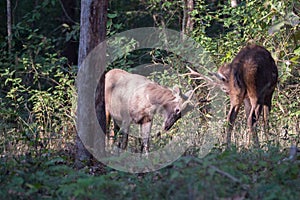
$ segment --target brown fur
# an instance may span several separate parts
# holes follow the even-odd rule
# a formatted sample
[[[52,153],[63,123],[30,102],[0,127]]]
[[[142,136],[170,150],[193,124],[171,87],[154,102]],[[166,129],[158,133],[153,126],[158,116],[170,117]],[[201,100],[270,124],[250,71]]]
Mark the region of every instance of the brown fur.
[[[268,116],[271,109],[271,103],[273,92],[274,92],[278,77],[278,71],[274,61],[270,53],[263,47],[256,45],[251,45],[242,49],[233,60],[230,64],[226,64],[220,67],[217,74],[215,74],[222,82],[222,89],[230,96],[230,110],[227,117],[228,124],[227,135],[227,144],[230,144],[232,128],[240,107],[243,102],[244,102],[249,132],[255,136],[256,142],[258,145],[258,138],[254,129],[257,121],[262,110],[264,113],[264,129],[267,134],[267,128]],[[248,146],[250,142],[250,138],[248,139]]]

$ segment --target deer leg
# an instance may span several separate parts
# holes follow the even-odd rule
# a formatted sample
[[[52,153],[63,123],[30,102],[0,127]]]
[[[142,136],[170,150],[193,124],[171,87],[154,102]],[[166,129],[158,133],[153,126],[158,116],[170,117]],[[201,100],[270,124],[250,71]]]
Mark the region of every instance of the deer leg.
[[[264,127],[263,125],[264,133],[265,135],[267,140],[269,140],[268,135],[269,137],[269,127],[268,122],[269,114],[271,109],[272,99],[272,93],[271,95],[267,95],[265,99],[265,104],[263,106],[263,119]]]
[[[117,122],[114,120],[113,121],[113,126],[110,132],[109,138],[110,138],[109,144],[112,145],[116,142],[118,137],[118,133],[120,133],[120,127],[119,127]]]
[[[249,137],[248,135],[247,147],[249,147],[251,142],[251,138],[253,135],[254,134],[253,129],[253,116],[255,108],[253,107],[252,106],[248,117],[247,120],[248,133]]]
[[[251,105],[251,109],[247,120],[247,124],[250,136],[248,140],[248,142],[247,146],[249,147],[251,142],[251,137],[253,137],[255,141],[255,145],[259,146],[259,143],[257,133],[254,129],[254,125],[258,119],[260,107],[257,103],[257,99],[250,99]]]
[[[260,104],[258,105],[257,106],[255,110],[255,119],[253,123],[253,126],[255,131],[255,135],[253,135],[257,138],[255,138],[256,144],[260,145],[259,144],[259,141],[257,133],[257,124],[260,117],[260,115],[264,107],[264,105]]]
[[[112,146],[116,140],[117,134],[120,130],[119,126],[118,126],[116,121],[115,120],[111,118],[110,114],[107,111],[106,116],[106,129],[107,127],[106,136],[107,140],[106,144],[109,146]],[[112,120],[112,124],[111,122]]]
[[[121,127],[120,132],[122,136],[121,140],[118,145],[119,147],[119,148],[123,149],[123,150],[127,148],[128,140],[128,135],[129,131],[130,123],[129,124],[125,122],[123,122]]]
[[[106,127],[109,128],[109,126],[111,119],[109,112],[106,111]]]
[[[252,121],[253,119],[253,115],[251,114],[250,116],[252,106],[251,105],[250,99],[248,97],[244,99],[244,104],[245,112],[247,123],[247,128],[248,126],[248,121],[250,117]],[[246,145],[248,148],[250,139],[250,134],[251,134],[253,133],[249,133],[248,127],[247,130],[246,136],[244,140],[245,142],[246,140]]]
[[[258,121],[263,108],[263,105],[261,104],[257,104],[255,110],[255,115],[253,119],[254,119],[253,122],[253,126],[256,127]]]
[[[270,110],[270,107],[266,105],[263,105],[263,128],[264,134],[266,138],[267,142],[269,139],[269,133],[268,118]]]
[[[230,110],[227,117],[227,123],[228,121],[226,133],[227,133],[227,139],[226,137],[227,146],[228,148],[231,144],[231,134],[233,127],[234,122],[238,113],[240,105],[231,105]]]
[[[141,128],[142,144],[141,151],[142,153],[145,152],[146,156],[149,152],[149,141],[150,133],[152,124],[151,120],[150,122],[148,122],[141,124]]]
[[[128,132],[126,131],[121,131],[122,133],[122,137],[121,144],[120,148],[124,150],[125,149],[127,148],[128,140]]]
[[[249,98],[245,98],[244,100],[244,104],[245,110],[246,119],[248,119],[250,113],[251,107],[250,99]]]
[[[107,140],[106,144],[111,145],[110,142],[110,137],[113,131],[110,130],[110,126],[111,118],[109,112],[106,111],[106,133],[105,131],[106,137],[106,142]]]

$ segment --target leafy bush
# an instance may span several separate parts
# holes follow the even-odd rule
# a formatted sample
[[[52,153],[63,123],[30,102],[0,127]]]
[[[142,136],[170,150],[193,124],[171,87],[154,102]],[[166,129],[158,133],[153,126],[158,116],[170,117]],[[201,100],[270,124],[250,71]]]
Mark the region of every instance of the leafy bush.
[[[7,52],[6,46],[2,43],[2,51],[6,56],[1,58],[0,78],[1,89],[0,93],[1,101],[0,124],[1,136],[1,151],[8,152],[15,154],[24,153],[29,150],[35,150],[31,153],[41,153],[56,146],[58,147],[73,137],[69,134],[74,131],[74,115],[75,95],[74,78],[75,74],[69,66],[67,66],[65,58],[61,57],[54,44],[56,40],[48,38],[45,35],[41,34],[39,29],[31,30],[26,24],[20,23],[14,28],[16,29],[14,37],[15,44],[12,49],[12,53]],[[11,148],[17,144],[18,148]]]
[[[186,156],[182,157],[171,165],[158,171],[144,174],[130,174],[107,169],[105,174],[91,174],[92,168],[87,168],[80,171],[75,170],[68,166],[70,161],[64,157],[60,156],[42,157],[38,158],[22,157],[0,159],[1,169],[0,185],[2,189],[0,192],[1,199],[7,198],[20,199],[42,199],[46,198],[57,199],[164,199],[208,199],[229,198],[252,199],[295,199],[299,196],[300,168],[298,161],[283,161],[287,154],[279,149],[270,146],[268,151],[257,150],[243,151],[232,150],[221,152],[216,149],[202,159],[196,157]]]

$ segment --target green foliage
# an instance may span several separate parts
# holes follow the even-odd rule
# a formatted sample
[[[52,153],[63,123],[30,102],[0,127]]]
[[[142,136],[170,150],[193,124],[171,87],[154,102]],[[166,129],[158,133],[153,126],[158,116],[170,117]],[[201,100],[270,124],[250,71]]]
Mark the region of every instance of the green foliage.
[[[113,13],[108,13],[107,18],[107,36],[112,36],[117,33],[121,30],[122,30],[123,26],[123,24],[117,21],[118,22],[113,22],[120,17],[118,13],[116,12]]]
[[[33,158],[29,156],[25,157],[5,158],[0,159],[1,172],[0,183],[1,188],[0,195],[1,199],[9,198],[16,199],[42,199],[46,198],[57,199],[149,199],[193,199],[197,198],[206,199],[231,198],[252,199],[296,199],[300,195],[299,191],[300,175],[300,166],[298,162],[287,161],[283,161],[286,156],[286,152],[281,152],[278,148],[270,147],[268,151],[257,150],[243,151],[239,152],[235,150],[220,152],[216,149],[212,153],[201,159],[189,156],[184,156],[170,166],[166,168],[154,172],[143,174],[129,174],[106,169],[106,174],[97,175],[92,175],[84,171],[78,171],[69,167],[70,161],[61,155],[47,157]]]
[[[192,13],[196,26],[192,34],[193,37],[205,48],[214,55],[217,57],[216,62],[227,62],[231,60],[234,55],[238,52],[240,48],[248,43],[257,43],[265,46],[272,51],[276,51],[287,50],[287,48],[294,48],[296,47],[294,43],[289,43],[290,47],[286,46],[279,46],[278,44],[282,38],[277,38],[278,36],[285,37],[284,41],[292,40],[294,35],[298,33],[295,30],[299,28],[299,23],[297,23],[298,16],[294,13],[290,12],[293,8],[300,8],[297,2],[292,0],[284,3],[280,1],[273,1],[263,2],[255,0],[250,0],[252,1],[243,2],[234,8],[227,4],[210,5],[203,1],[196,1],[195,9]],[[276,23],[281,23],[279,19],[283,17],[280,15],[292,15],[293,23],[293,27],[287,27],[286,31],[288,32],[284,33],[280,28],[285,29],[286,27],[282,26],[276,30],[272,27],[276,27]],[[275,10],[274,9],[274,3],[282,5]],[[277,34],[271,36],[270,32],[274,33],[276,32]],[[278,22],[274,22],[274,19],[278,19]]]
[[[0,96],[1,100],[0,121],[1,152],[6,153],[23,154],[26,149],[39,154],[46,152],[54,146],[59,146],[66,141],[70,141],[70,132],[74,128],[73,109],[72,107],[75,101],[74,73],[71,68],[67,66],[67,60],[61,56],[55,45],[58,39],[50,38],[43,34],[40,29],[32,29],[29,25],[32,21],[40,17],[36,9],[24,17],[24,20],[16,24],[13,31],[13,44],[11,52],[7,52],[5,43],[1,43],[1,51],[5,56],[0,59],[1,66],[0,71],[0,83],[1,87]],[[11,145],[18,145],[18,148],[13,149]]]

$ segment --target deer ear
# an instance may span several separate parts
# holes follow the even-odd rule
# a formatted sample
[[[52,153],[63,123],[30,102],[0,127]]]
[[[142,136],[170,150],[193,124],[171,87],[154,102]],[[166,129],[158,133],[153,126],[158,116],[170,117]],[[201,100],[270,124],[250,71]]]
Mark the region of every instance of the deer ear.
[[[176,96],[180,95],[181,92],[179,87],[177,86],[179,85],[175,85],[172,90],[174,95],[176,95]]]
[[[212,73],[212,75],[218,79],[220,81],[224,82],[228,82],[229,77],[231,68],[231,65],[227,63],[224,64],[220,67],[219,68],[217,72],[216,73]]]
[[[182,94],[181,95],[184,100],[186,100],[190,98],[194,91],[192,90],[187,91],[186,93]]]
[[[215,76],[216,77],[221,81],[225,82],[228,81],[227,79],[223,74],[219,73],[216,73],[214,74]]]

